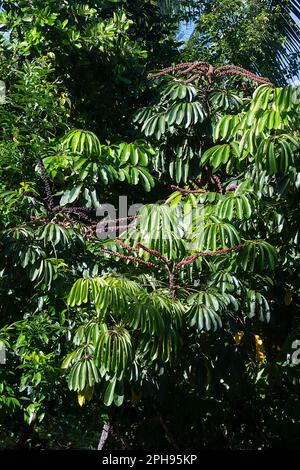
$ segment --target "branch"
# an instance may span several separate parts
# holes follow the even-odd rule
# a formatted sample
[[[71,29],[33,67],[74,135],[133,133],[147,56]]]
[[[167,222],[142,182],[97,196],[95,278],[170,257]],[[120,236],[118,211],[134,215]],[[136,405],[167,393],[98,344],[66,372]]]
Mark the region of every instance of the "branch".
[[[97,449],[98,450],[102,450],[106,442],[109,435],[110,427],[110,423],[105,423],[103,427],[101,435]]]

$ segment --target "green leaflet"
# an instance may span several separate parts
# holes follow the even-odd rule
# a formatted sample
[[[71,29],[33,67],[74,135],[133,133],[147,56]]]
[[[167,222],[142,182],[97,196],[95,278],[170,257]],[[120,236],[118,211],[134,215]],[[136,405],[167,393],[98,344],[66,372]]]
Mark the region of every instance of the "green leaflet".
[[[113,402],[114,397],[114,393],[116,385],[116,378],[113,378],[113,379],[109,381],[105,391],[104,398],[104,403],[106,406],[110,406]]]
[[[202,155],[201,159],[201,163],[203,164],[209,161],[210,165],[212,166],[215,171],[223,164],[227,163],[228,160],[230,155],[230,145],[228,144],[224,144],[222,145],[218,145],[213,147],[209,149]]]
[[[72,150],[72,152],[77,153],[90,155],[92,154],[100,156],[101,154],[101,145],[97,136],[93,132],[84,130],[76,130],[71,131],[63,138],[61,142],[62,148]]]
[[[270,308],[268,303],[265,297],[260,293],[254,290],[248,289],[247,292],[247,301],[245,313],[249,318],[253,318],[254,316],[258,316],[261,321],[269,322],[270,318]]]

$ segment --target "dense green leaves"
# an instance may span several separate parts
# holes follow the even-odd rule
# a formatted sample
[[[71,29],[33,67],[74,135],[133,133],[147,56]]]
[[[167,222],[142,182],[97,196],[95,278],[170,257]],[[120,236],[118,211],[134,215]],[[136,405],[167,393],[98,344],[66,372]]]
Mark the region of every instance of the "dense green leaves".
[[[0,368],[0,447],[63,448],[97,448],[104,421],[111,424],[106,448],[265,448],[297,442],[297,397],[298,371],[291,359],[299,328],[299,106],[296,87],[258,86],[246,73],[217,75],[219,47],[214,50],[213,68],[202,64],[173,66],[149,81],[146,75],[168,64],[176,64],[185,52],[172,38],[177,20],[160,14],[159,2],[135,0],[93,2],[65,2],[5,2],[0,15],[2,33],[0,75],[6,82],[7,97],[0,102],[0,311],[0,362],[7,361]],[[253,24],[262,26],[257,32],[259,42],[270,18],[255,16],[265,2],[239,3],[237,12],[230,15],[233,43],[238,32],[241,38],[235,50],[237,59],[246,48],[241,22],[249,33]],[[204,19],[210,35],[213,12],[235,1],[202,4],[197,31]],[[228,45],[228,30],[220,23],[229,17],[225,7],[222,18],[215,14],[220,45]],[[118,208],[120,195],[127,195],[128,205],[144,204],[133,219],[133,207]],[[108,203],[113,210],[109,221],[95,212],[99,205]],[[262,58],[254,47],[250,59],[255,71],[262,71]],[[98,222],[103,223],[112,238],[101,239]],[[212,36],[200,46],[204,54],[216,40]],[[251,12],[249,23],[243,24],[244,13]]]

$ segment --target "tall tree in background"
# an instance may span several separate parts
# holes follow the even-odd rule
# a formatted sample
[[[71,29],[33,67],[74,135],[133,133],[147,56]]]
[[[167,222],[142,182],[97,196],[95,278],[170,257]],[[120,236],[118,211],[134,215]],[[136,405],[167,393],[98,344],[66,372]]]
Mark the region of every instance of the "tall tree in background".
[[[128,117],[138,106],[141,95],[146,85],[146,66],[152,68],[176,59],[178,52],[173,38],[176,26],[176,20],[160,14],[160,10],[155,2],[141,0],[121,1],[102,0],[81,2],[71,1],[58,2],[54,1],[40,2],[13,1],[9,0],[3,3],[0,22],[2,31],[8,33],[3,35],[2,62],[14,57],[14,63],[19,67],[27,60],[37,60],[46,55],[52,59],[53,71],[52,78],[57,77],[60,82],[60,89],[71,99],[73,106],[72,118],[77,121],[77,127],[82,125],[96,131],[103,138],[117,137],[128,132]],[[9,88],[13,76],[12,71],[7,79]]]
[[[202,60],[210,62],[215,66],[229,64],[239,65],[269,78],[277,84],[283,84],[292,79],[299,71],[299,37],[300,5],[298,0],[282,1],[259,0],[255,1],[231,0],[219,0],[213,1],[173,1],[165,2],[164,7],[170,13],[180,11],[183,19],[186,13],[187,19],[193,14],[196,25],[192,36],[186,45],[184,57],[188,60]]]

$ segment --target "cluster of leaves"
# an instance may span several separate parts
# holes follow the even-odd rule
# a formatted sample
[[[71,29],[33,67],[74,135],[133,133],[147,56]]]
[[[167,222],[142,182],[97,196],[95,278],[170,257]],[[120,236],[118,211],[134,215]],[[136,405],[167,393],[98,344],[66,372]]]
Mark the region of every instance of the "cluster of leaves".
[[[211,143],[211,128],[212,122],[220,113],[225,111],[233,113],[241,109],[244,98],[243,92],[238,92],[232,87],[221,82],[212,90],[210,90],[207,81],[200,77],[193,83],[187,83],[186,78],[170,74],[159,79],[159,95],[156,99],[157,102],[146,108],[141,109],[135,116],[135,122],[139,124],[145,137],[150,138],[157,151],[156,157],[153,161],[154,169],[161,174],[168,172],[172,180],[185,182],[199,170],[198,156]],[[193,76],[193,71],[189,74]]]
[[[72,130],[65,136],[43,161],[47,170],[55,183],[63,185],[62,196],[59,204],[63,206],[76,202],[80,205],[88,208],[92,207],[97,208],[100,204],[99,197],[101,193],[100,188],[116,181],[125,182],[131,185],[141,184],[148,193],[154,186],[154,180],[148,169],[149,160],[155,153],[149,144],[141,140],[130,143],[126,143],[101,145],[96,135],[92,131]],[[60,194],[59,190],[56,195]]]

